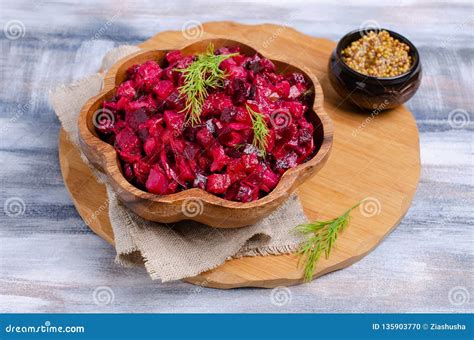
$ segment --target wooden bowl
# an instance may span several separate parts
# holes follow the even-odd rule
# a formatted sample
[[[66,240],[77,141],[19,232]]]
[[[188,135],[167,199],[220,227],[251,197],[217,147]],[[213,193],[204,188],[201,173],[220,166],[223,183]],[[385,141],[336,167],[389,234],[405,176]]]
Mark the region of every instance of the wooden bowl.
[[[362,109],[380,111],[396,107],[404,103],[414,95],[420,86],[422,75],[422,71],[419,53],[415,46],[405,37],[395,32],[385,29],[380,28],[373,31],[385,30],[393,37],[409,46],[413,64],[407,72],[393,77],[380,77],[368,76],[351,69],[341,58],[341,54],[344,49],[354,41],[359,39],[370,30],[365,29],[361,29],[350,32],[341,39],[332,53],[329,61],[328,70],[329,79],[336,92],[343,98],[347,98],[348,101]]]
[[[123,175],[120,162],[114,147],[99,138],[93,123],[94,113],[100,110],[103,101],[112,98],[117,87],[126,77],[126,69],[135,64],[141,64],[149,60],[155,60],[160,64],[169,50],[143,50],[121,60],[111,68],[105,77],[103,90],[85,104],[81,111],[78,122],[80,146],[87,159],[99,170],[105,173],[119,200],[136,214],[147,220],[169,223],[185,220],[194,220],[211,226],[220,228],[243,227],[254,223],[267,216],[285,201],[296,188],[322,168],[330,153],[333,137],[333,124],[323,108],[323,93],[317,78],[310,72],[305,72],[296,66],[282,60],[273,60],[279,72],[301,72],[314,87],[312,110],[308,110],[307,116],[315,127],[314,138],[319,148],[310,160],[285,172],[274,190],[264,197],[253,202],[243,203],[226,200],[198,188],[189,189],[176,193],[162,196],[143,191],[128,182]],[[198,41],[186,46],[176,46],[186,55],[204,52],[209,43],[213,43],[216,49],[225,46],[239,46],[242,53],[248,55],[256,53],[256,49],[247,44],[222,38],[216,38]]]

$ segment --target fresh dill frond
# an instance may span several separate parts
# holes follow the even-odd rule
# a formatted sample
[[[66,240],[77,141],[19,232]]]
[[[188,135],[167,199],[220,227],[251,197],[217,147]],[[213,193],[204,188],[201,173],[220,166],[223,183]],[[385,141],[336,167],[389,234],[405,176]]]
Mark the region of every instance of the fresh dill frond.
[[[247,111],[248,111],[252,121],[254,136],[253,141],[253,145],[261,152],[262,156],[266,156],[267,139],[268,133],[269,135],[269,130],[266,123],[263,115],[262,114],[251,109],[249,105],[246,105]]]
[[[309,236],[305,242],[301,245],[299,253],[305,259],[304,276],[305,281],[311,281],[314,271],[316,265],[322,255],[327,259],[337,239],[339,233],[345,230],[350,221],[350,212],[361,204],[360,201],[338,217],[327,221],[316,221],[311,223],[301,224],[295,227],[296,232]]]
[[[186,105],[182,112],[186,112],[187,116],[186,122],[193,126],[201,122],[200,116],[202,111],[202,107],[207,96],[209,88],[223,87],[223,81],[226,77],[225,71],[219,68],[220,63],[225,60],[234,56],[238,55],[238,53],[219,55],[214,55],[214,44],[209,44],[206,52],[198,55],[196,60],[191,63],[188,67],[174,70],[183,73],[184,81],[184,85],[178,88],[180,95],[186,99]]]

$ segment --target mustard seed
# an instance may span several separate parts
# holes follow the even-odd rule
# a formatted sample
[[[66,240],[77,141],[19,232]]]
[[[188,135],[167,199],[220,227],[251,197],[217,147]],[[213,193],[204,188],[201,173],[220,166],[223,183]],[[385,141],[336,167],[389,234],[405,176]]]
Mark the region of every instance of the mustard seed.
[[[378,33],[371,31],[365,35],[360,39],[353,42],[342,51],[342,59],[349,67],[358,72],[366,75],[378,77],[393,77],[404,73],[408,71],[412,64],[412,57],[409,55],[410,49],[408,45],[394,38],[386,31],[383,30]]]

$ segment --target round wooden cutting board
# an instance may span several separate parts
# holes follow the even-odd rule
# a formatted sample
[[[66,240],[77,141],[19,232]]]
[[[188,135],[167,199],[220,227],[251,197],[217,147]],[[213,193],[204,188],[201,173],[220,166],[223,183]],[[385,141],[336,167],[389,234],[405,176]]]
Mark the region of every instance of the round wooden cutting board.
[[[327,40],[310,37],[287,27],[267,24],[254,26],[227,22],[206,23],[192,32],[192,38],[204,38],[207,34],[220,35],[242,41],[252,41],[266,57],[277,57],[282,55],[296,59],[319,79],[325,96],[325,109],[332,119],[335,127],[334,141],[332,153],[325,167],[314,177],[299,188],[298,194],[309,220],[325,220],[338,216],[358,201],[365,199],[360,208],[353,211],[350,225],[340,236],[329,259],[321,259],[316,268],[314,278],[345,267],[361,259],[377,246],[399,223],[407,211],[416,189],[420,174],[419,139],[416,123],[410,111],[403,106],[389,111],[374,113],[358,111],[335,93],[328,81],[327,72],[328,58],[336,43]],[[269,288],[284,285],[303,283],[303,270],[296,254],[291,255],[247,257],[228,261],[219,267],[186,280],[192,283],[214,288],[263,287]],[[59,152],[61,168],[65,183],[79,213],[90,228],[107,241],[113,244],[113,234],[107,212],[105,187],[97,182],[87,166],[83,162],[77,149],[68,141],[65,132],[61,131],[59,139]],[[190,32],[161,32],[139,46],[145,48],[172,48],[190,38]]]

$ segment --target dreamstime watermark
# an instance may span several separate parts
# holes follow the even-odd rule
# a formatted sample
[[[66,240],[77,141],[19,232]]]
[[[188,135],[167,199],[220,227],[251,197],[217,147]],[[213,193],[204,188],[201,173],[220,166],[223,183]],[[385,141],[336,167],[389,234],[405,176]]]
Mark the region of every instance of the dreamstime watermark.
[[[28,334],[37,333],[85,333],[85,326],[53,326],[50,321],[46,321],[41,325],[26,325],[18,326],[10,324],[5,327],[5,332],[8,333]]]
[[[4,211],[7,216],[12,217],[16,217],[20,216],[24,214],[26,210],[26,205],[22,198],[18,197],[9,197],[4,203]]]
[[[451,304],[455,306],[461,306],[469,302],[470,300],[470,294],[467,288],[462,286],[456,286],[451,289],[448,294],[448,299]]]
[[[294,19],[294,15],[290,15],[290,17],[281,24],[283,25],[279,25],[277,29],[276,30],[272,32],[271,36],[264,40],[262,44],[262,46],[265,50],[267,48],[282,34],[291,26]]]
[[[94,220],[99,216],[105,211],[108,211],[108,209],[110,201],[108,197],[90,216],[86,219],[84,221],[87,226],[90,226],[93,220]]]
[[[191,300],[192,299],[199,294],[206,288],[208,287],[209,281],[206,279],[198,285],[196,285],[192,288],[191,292],[188,296],[187,299]]]
[[[379,105],[373,110],[371,112],[370,116],[369,116],[356,128],[352,131],[352,136],[355,137],[366,127],[370,124],[370,122],[376,118],[382,111],[386,109],[389,103],[388,99],[385,99],[384,102]]]
[[[185,22],[182,26],[181,31],[185,39],[192,40],[200,39],[204,33],[204,31],[202,23],[196,20],[190,20]]]
[[[381,26],[380,25],[377,21],[373,20],[367,20],[363,22],[362,22],[360,26],[359,27],[361,37],[366,35],[370,32],[373,31],[377,32],[381,30]]]
[[[469,125],[470,121],[470,117],[469,113],[465,110],[461,109],[456,109],[451,111],[448,115],[448,122],[452,129],[462,129]]]
[[[9,120],[10,123],[13,123],[17,121],[26,113],[30,110],[31,110],[32,105],[31,103],[28,103],[24,104],[18,104],[18,108],[14,116],[12,116]]]
[[[469,32],[468,24],[470,24],[473,20],[474,22],[474,15],[472,15],[469,17],[464,21],[460,23],[451,31],[452,33],[447,37],[440,42],[438,42],[439,46],[443,48],[447,48],[450,43],[454,40],[458,38],[459,38],[459,32],[463,32],[464,31]]]
[[[7,39],[12,40],[16,40],[20,39],[24,37],[26,33],[26,28],[23,22],[19,20],[11,20],[6,23],[5,24],[3,28],[4,35],[5,35]]]
[[[195,198],[188,198],[183,201],[181,206],[181,210],[182,212],[185,216],[190,218],[195,217],[202,214],[204,209],[203,203],[202,200]]]
[[[373,197],[368,197],[363,200],[359,206],[359,209],[361,213],[364,217],[372,217],[380,214],[382,209],[380,201],[377,198]]]
[[[288,127],[292,122],[292,116],[290,112],[286,109],[278,109],[274,111],[273,111],[270,116],[270,122],[272,126],[276,129],[282,129]]]
[[[93,295],[93,300],[96,305],[100,306],[109,305],[113,303],[115,299],[115,296],[113,291],[110,287],[106,286],[99,286],[94,290]]]
[[[276,306],[281,307],[291,303],[292,298],[292,294],[290,289],[287,287],[282,286],[278,286],[278,287],[273,288],[270,295],[271,303]]]
[[[93,42],[98,40],[107,32],[117,19],[117,18],[121,16],[125,9],[121,8],[115,14],[108,18],[107,19],[105,23],[96,31],[92,37],[92,38],[85,42],[86,47],[93,43]]]
[[[32,105],[31,103],[28,103],[24,104],[19,104],[17,105],[18,109],[15,112],[13,116],[9,119],[7,123],[0,126],[0,130],[4,131],[8,129],[9,128],[9,124],[12,124],[16,122],[26,113],[31,110]]]
[[[111,110],[102,108],[94,112],[92,119],[93,123],[93,124],[96,128],[100,128],[106,126],[113,126],[115,122],[115,116]]]

